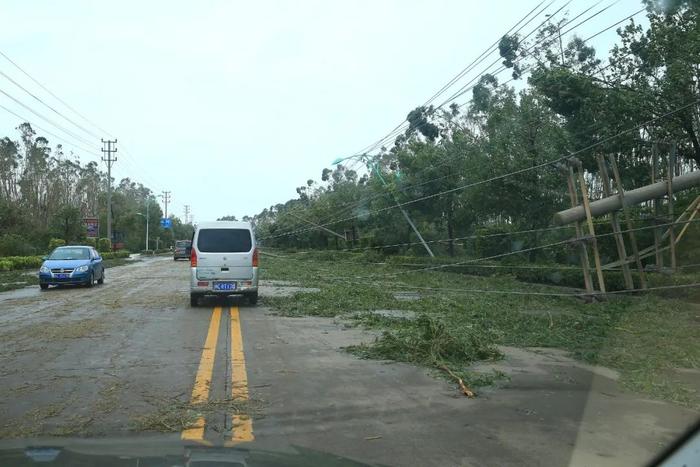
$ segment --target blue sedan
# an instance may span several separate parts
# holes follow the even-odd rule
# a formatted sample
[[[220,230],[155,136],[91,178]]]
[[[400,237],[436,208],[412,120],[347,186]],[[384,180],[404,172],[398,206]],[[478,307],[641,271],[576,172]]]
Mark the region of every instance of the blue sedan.
[[[98,284],[104,283],[104,267],[101,256],[94,248],[87,246],[65,246],[56,248],[45,260],[40,269],[39,276],[40,287],[43,291],[51,285],[63,285],[67,284],[93,286],[96,280]]]

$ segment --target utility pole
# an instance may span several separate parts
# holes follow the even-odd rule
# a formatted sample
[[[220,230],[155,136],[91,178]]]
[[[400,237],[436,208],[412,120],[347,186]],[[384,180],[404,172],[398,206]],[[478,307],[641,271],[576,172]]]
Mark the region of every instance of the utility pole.
[[[150,221],[149,216],[149,206],[150,204],[147,199],[146,204],[146,249],[148,252],[149,248],[149,225]]]
[[[146,232],[145,249],[147,252],[149,249],[149,210],[150,200],[147,198],[145,201],[146,209],[146,213],[145,217],[142,213],[135,213],[145,218],[146,224],[146,229],[145,227]]]
[[[104,153],[107,154],[106,159],[103,155],[102,161],[106,162],[108,171],[107,202],[107,237],[112,243],[112,215],[111,194],[112,190],[111,183],[111,168],[113,163],[117,161],[116,156],[112,157],[112,154],[117,152],[116,144],[118,139],[112,141],[101,139],[102,143],[107,147],[100,150]]]
[[[185,215],[184,217],[185,222],[183,223],[187,224],[189,223],[190,207],[190,205],[184,205],[184,211]]]
[[[429,256],[434,258],[434,254],[428,245],[402,205],[397,199],[393,192],[389,192],[396,203],[395,207],[399,208],[405,219],[422,244]],[[376,164],[364,155],[359,158],[371,168],[369,169],[375,172],[384,187],[388,189],[388,186]],[[332,164],[336,165],[345,160],[358,157],[356,156],[351,156],[349,157],[336,159]]]
[[[170,200],[171,192],[169,191],[163,191],[162,197],[164,201],[164,217],[167,218],[168,216],[168,204]]]

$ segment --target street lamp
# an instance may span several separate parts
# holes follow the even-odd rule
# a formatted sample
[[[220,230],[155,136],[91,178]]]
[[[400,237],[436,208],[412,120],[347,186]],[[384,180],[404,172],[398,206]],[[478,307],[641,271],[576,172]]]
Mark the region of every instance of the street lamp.
[[[146,231],[145,250],[148,251],[149,249],[149,204],[150,203],[146,202],[146,215],[145,215],[141,213],[135,213],[145,218],[146,222]]]

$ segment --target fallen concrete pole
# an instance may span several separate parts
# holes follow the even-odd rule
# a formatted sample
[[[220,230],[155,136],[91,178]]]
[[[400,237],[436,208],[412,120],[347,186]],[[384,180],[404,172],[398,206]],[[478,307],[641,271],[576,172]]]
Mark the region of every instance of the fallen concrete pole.
[[[635,205],[647,201],[665,196],[668,191],[668,185],[666,180],[635,189],[624,192],[625,203],[629,206]],[[622,209],[621,201],[619,196],[616,194],[590,203],[591,216],[595,217],[600,216]],[[586,219],[586,214],[583,206],[579,206],[561,211],[554,215],[554,222],[558,225],[565,225],[574,222]],[[674,193],[688,189],[700,185],[700,170],[672,178],[672,188]]]

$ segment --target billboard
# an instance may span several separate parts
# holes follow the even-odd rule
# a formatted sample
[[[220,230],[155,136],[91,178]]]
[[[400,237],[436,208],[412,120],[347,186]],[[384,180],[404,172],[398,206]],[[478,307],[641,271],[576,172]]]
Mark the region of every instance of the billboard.
[[[91,238],[98,238],[99,234],[99,219],[96,217],[84,217],[84,223],[86,227],[86,237]]]

